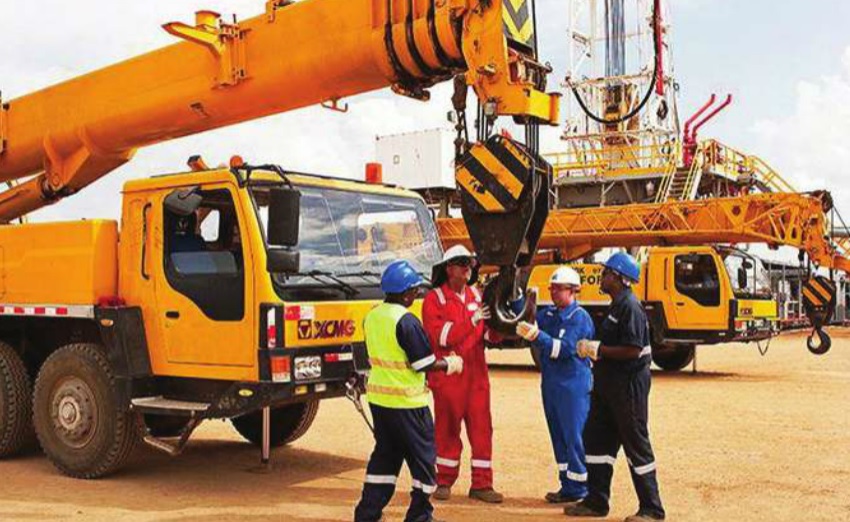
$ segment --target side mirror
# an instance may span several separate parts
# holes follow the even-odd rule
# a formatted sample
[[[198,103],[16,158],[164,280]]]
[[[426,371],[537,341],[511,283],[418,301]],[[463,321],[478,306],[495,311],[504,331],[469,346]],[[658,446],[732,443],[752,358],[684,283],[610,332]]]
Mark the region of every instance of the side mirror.
[[[268,223],[268,242],[271,247],[297,247],[299,239],[300,199],[301,193],[294,189],[280,187],[271,189],[270,193]]]
[[[267,251],[267,271],[271,273],[277,273],[290,274],[299,272],[300,268],[300,253],[297,249],[291,248],[269,248]]]
[[[748,284],[747,269],[743,266],[739,267],[737,272],[738,286],[739,288],[743,289],[747,288]]]
[[[203,197],[198,192],[198,187],[192,187],[190,188],[177,190],[169,194],[164,200],[164,206],[170,212],[179,216],[187,216],[195,212],[203,201]]]
[[[300,208],[300,192],[292,188],[284,187],[278,187],[270,190],[267,236],[268,241],[267,262],[267,270],[271,273],[294,273],[299,271],[300,265],[300,255],[297,249],[299,238]]]

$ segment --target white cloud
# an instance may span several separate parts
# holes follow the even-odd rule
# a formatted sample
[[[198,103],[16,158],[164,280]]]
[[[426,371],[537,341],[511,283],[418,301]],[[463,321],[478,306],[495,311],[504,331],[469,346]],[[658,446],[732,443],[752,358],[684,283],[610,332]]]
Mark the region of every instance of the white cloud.
[[[847,140],[850,135],[850,106],[847,102],[850,97],[850,46],[845,51],[839,66],[839,70],[834,74],[810,80],[798,81],[796,88],[796,99],[794,107],[778,108],[777,112],[783,115],[755,122],[749,130],[754,134],[757,153],[799,190],[806,191],[824,189],[832,191],[839,208],[850,218],[850,185],[847,180],[850,166],[850,145]]]

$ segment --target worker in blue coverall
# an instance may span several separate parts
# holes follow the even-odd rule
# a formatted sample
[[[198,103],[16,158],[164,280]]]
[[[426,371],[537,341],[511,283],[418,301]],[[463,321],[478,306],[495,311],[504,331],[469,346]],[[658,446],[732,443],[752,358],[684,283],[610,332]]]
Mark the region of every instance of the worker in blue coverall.
[[[517,335],[529,341],[534,349],[540,350],[541,384],[544,410],[557,463],[560,489],[546,494],[544,499],[551,503],[577,502],[587,495],[587,475],[582,435],[589,409],[592,378],[590,362],[577,356],[576,347],[581,339],[594,339],[593,321],[587,311],[580,307],[576,299],[581,285],[580,275],[573,269],[565,266],[557,269],[550,278],[549,289],[554,304],[538,311],[535,324],[520,322],[517,327]]]

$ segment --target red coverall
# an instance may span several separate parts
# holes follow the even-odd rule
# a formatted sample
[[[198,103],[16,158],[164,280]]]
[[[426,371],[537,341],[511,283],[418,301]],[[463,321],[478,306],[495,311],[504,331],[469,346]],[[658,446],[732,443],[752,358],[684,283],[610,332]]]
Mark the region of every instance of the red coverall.
[[[465,368],[461,374],[449,376],[442,372],[432,372],[428,374],[428,381],[434,397],[437,458],[437,485],[451,487],[458,478],[462,448],[460,435],[462,421],[465,425],[472,449],[472,489],[492,489],[492,429],[489,376],[485,358],[484,340],[498,342],[496,332],[491,332],[482,321],[475,325],[471,321],[473,314],[481,305],[481,295],[474,287],[466,286],[462,297],[445,284],[426,295],[423,305],[423,323],[437,359],[454,352],[463,358]]]

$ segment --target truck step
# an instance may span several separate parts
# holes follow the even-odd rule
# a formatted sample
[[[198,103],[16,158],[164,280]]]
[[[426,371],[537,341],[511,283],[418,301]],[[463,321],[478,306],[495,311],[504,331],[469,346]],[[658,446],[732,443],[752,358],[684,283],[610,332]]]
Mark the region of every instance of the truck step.
[[[144,397],[132,399],[131,402],[132,408],[143,413],[160,414],[173,414],[190,416],[195,414],[204,412],[210,407],[210,403],[184,401],[165,398],[160,395],[155,397]]]

